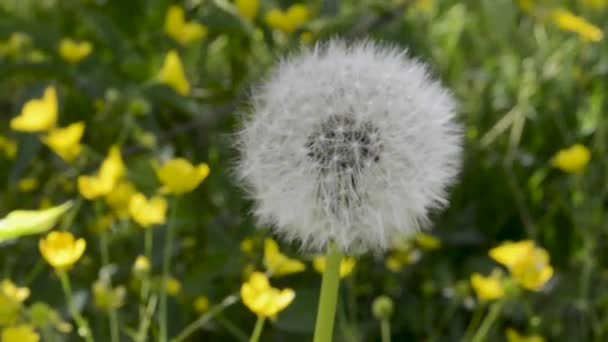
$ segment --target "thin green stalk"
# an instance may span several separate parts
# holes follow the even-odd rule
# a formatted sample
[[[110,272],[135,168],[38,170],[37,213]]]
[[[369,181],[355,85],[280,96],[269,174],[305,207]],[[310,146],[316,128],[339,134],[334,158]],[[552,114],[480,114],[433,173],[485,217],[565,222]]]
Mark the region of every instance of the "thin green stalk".
[[[222,302],[213,307],[206,313],[202,315],[196,320],[183,329],[181,333],[179,333],[177,337],[172,340],[172,342],[180,342],[185,340],[197,330],[203,326],[208,322],[214,317],[225,310],[228,307],[232,305],[238,301],[240,297],[239,297],[238,293],[234,293],[225,298]]]
[[[147,340],[147,333],[150,321],[154,311],[149,309],[151,304],[150,299],[150,271],[146,274],[144,274],[141,280],[140,293],[139,327],[138,328],[135,340],[137,342],[143,342]],[[151,261],[153,244],[153,231],[151,227],[145,228],[144,239],[144,256]],[[155,307],[156,303],[152,306]]]
[[[172,252],[174,236],[175,236],[176,217],[178,202],[178,198],[175,198],[172,204],[171,212],[166,232],[163,258],[160,299],[159,333],[160,341],[164,342],[168,341],[168,332],[167,301],[167,293],[165,286],[169,278],[170,263]]]
[[[249,339],[246,333],[242,330],[235,324],[226,318],[222,314],[218,314],[216,317],[216,321],[220,324],[238,341],[243,342],[247,342]]]
[[[258,342],[262,332],[264,323],[266,318],[262,316],[258,316],[254,329],[249,340],[251,342]]]
[[[482,342],[487,340],[487,336],[492,326],[498,317],[501,311],[503,304],[502,300],[494,303],[491,307],[489,312],[482,322],[479,328],[476,333],[471,340],[471,342]]]
[[[109,312],[110,329],[111,337],[111,341],[114,342],[119,342],[120,340],[120,336],[118,326],[118,315],[116,310],[112,308]]]
[[[382,320],[381,321],[381,341],[384,342],[391,342],[390,322],[388,319],[384,319]]]
[[[81,315],[77,309],[74,302],[70,282],[69,277],[66,271],[58,270],[57,269],[57,273],[60,279],[66,299],[69,311],[72,317],[76,323],[78,328],[78,333],[88,342],[93,342],[92,332],[89,327],[88,323]]]
[[[108,313],[109,315],[109,321],[111,342],[120,342],[120,336],[119,332],[117,312],[115,308],[111,308]],[[109,247],[108,242],[107,231],[103,231],[100,235],[101,254],[102,264],[104,267],[110,264],[109,255]]]
[[[334,243],[330,243],[327,250],[325,268],[322,281],[320,296],[313,341],[316,342],[331,342],[333,337],[333,330],[338,296],[340,279],[339,274],[340,266],[342,255]]]

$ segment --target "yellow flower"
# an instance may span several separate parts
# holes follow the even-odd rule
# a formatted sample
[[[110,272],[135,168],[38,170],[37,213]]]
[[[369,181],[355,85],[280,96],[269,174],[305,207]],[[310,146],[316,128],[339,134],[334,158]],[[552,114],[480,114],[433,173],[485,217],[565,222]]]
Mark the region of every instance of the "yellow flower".
[[[108,281],[104,280],[99,280],[93,283],[92,291],[94,298],[94,303],[97,308],[103,311],[109,311],[117,309],[123,306],[126,293],[126,288],[123,286],[117,286],[116,288],[112,288]]]
[[[259,0],[236,0],[235,3],[236,6],[238,11],[241,16],[250,20],[254,19],[257,13],[259,6]]]
[[[553,275],[553,269],[549,263],[549,254],[543,249],[535,246],[534,242],[530,240],[525,240],[518,242],[506,242],[490,250],[489,255],[495,260],[508,268],[514,280],[522,286],[531,290],[538,290],[542,288]]]
[[[400,272],[404,267],[413,263],[417,261],[420,257],[420,251],[413,249],[407,250],[396,250],[392,252],[387,256],[385,260],[385,264],[386,268],[393,272]]]
[[[50,147],[55,153],[68,162],[73,161],[80,153],[82,148],[80,141],[83,135],[85,127],[84,122],[76,122],[66,127],[53,129],[46,137],[42,138],[43,143]]]
[[[165,284],[165,289],[168,294],[174,296],[178,295],[181,290],[182,284],[181,286],[181,282],[177,279],[173,277],[169,277],[171,278],[168,278]]]
[[[8,39],[4,44],[0,43],[0,55],[4,54],[7,55],[12,55],[16,54],[26,47],[31,44],[31,40],[30,36],[24,33],[20,32],[13,32]]]
[[[190,90],[190,85],[185,76],[184,69],[180,58],[178,54],[175,50],[171,50],[166,55],[162,66],[158,76],[159,80],[163,83],[174,89],[178,93],[185,96],[189,94]]]
[[[128,209],[129,213],[133,220],[145,228],[155,224],[161,224],[165,223],[166,219],[167,202],[163,197],[155,196],[149,199],[147,199],[142,193],[137,193],[130,198]]]
[[[415,239],[416,243],[421,247],[427,250],[432,250],[440,248],[441,244],[441,241],[435,237],[429,234],[422,232],[418,232],[420,233],[416,234]]]
[[[279,9],[273,9],[266,13],[265,22],[271,27],[283,31],[287,33],[291,33],[308,20],[310,16],[310,11],[305,5],[299,4],[294,4],[284,12]]]
[[[196,298],[193,303],[194,310],[199,314],[202,314],[208,311],[210,306],[209,300],[206,296],[202,295],[201,295],[197,297]]]
[[[49,230],[55,225],[57,221],[73,204],[69,201],[61,205],[42,210],[16,210],[11,212],[5,217],[0,220],[0,242],[5,240],[17,238],[23,236],[41,233]]]
[[[348,276],[352,272],[354,268],[356,263],[356,259],[352,257],[343,257],[340,264],[340,268],[339,273],[341,278]],[[313,258],[313,266],[316,271],[322,274],[324,273],[326,263],[325,256],[320,255]]]
[[[82,196],[90,200],[109,194],[114,188],[118,181],[125,173],[125,167],[118,146],[112,146],[109,151],[108,155],[102,163],[96,176],[78,176],[78,188]]]
[[[505,295],[505,291],[502,282],[502,275],[498,272],[492,272],[489,276],[485,277],[478,273],[472,273],[470,280],[471,284],[478,298],[483,301],[490,301],[495,300],[501,298]]]
[[[521,335],[515,330],[511,328],[506,329],[506,333],[507,341],[510,342],[544,342],[545,340],[542,336],[538,335],[531,335],[527,336]]]
[[[34,190],[39,187],[39,183],[37,179],[33,177],[27,177],[29,178],[24,178],[20,180],[19,179],[18,186],[19,190],[23,192],[29,192]]]
[[[76,239],[70,232],[64,231],[55,231],[49,233],[45,238],[40,240],[39,245],[40,252],[46,261],[54,268],[60,270],[66,270],[73,266],[82,256],[86,248],[86,242],[83,238]]]
[[[252,238],[244,238],[240,243],[240,250],[244,253],[249,254],[253,252],[253,249],[255,244]]]
[[[17,287],[10,279],[4,279],[0,284],[0,325],[8,325],[13,323],[19,316],[19,312],[23,302],[30,296],[30,290],[26,287]]]
[[[175,158],[166,162],[161,166],[155,165],[156,173],[161,183],[174,195],[180,195],[193,190],[209,175],[210,171],[209,167],[206,163],[201,163],[196,166],[192,165],[188,160],[181,158]]]
[[[138,276],[140,276],[149,272],[151,268],[151,264],[149,259],[145,256],[141,255],[139,255],[136,259],[133,266],[133,272]]]
[[[30,296],[30,292],[29,288],[25,287],[18,287],[9,279],[4,279],[0,284],[0,293],[13,301],[21,303],[26,300]]]
[[[291,289],[285,289],[281,290],[271,287],[267,278],[262,272],[253,272],[247,282],[242,285],[240,293],[244,304],[255,314],[262,317],[275,317],[279,312],[283,310],[292,302],[295,297],[295,292]]]
[[[6,157],[6,158],[11,159],[11,160],[15,158],[17,150],[17,145],[15,141],[11,139],[4,136],[0,136],[0,150],[3,150]]]
[[[206,36],[208,30],[206,27],[193,21],[189,22],[185,22],[184,12],[183,8],[177,5],[170,6],[166,14],[164,28],[167,35],[181,44],[184,45],[197,41]]]
[[[577,16],[565,9],[555,9],[552,13],[553,20],[557,26],[566,31],[577,33],[585,40],[595,42],[601,41],[603,38],[603,33],[601,29],[579,16]]]
[[[57,94],[54,87],[50,85],[44,92],[42,98],[36,99],[32,99],[26,102],[22,108],[21,113],[10,121],[10,125],[13,130],[27,132],[36,132],[48,130],[54,127],[56,123],[58,114],[58,107]]]
[[[306,267],[304,263],[298,260],[290,258],[280,252],[278,244],[271,237],[264,240],[264,265],[269,273],[274,276],[281,276],[304,271]]]
[[[2,337],[0,340],[4,342],[37,342],[41,340],[38,334],[34,329],[34,328],[28,325],[17,325],[19,326],[7,327],[2,330]]]
[[[75,64],[79,62],[86,57],[92,52],[93,48],[92,44],[87,41],[77,42],[69,38],[65,38],[60,41],[59,46],[59,53],[61,57],[65,60],[70,63]]]
[[[583,3],[587,6],[593,9],[600,10],[601,10],[605,9],[608,5],[608,1],[604,0],[583,0]]]
[[[117,216],[123,217],[128,215],[128,207],[132,196],[136,193],[136,189],[134,185],[127,181],[119,181],[113,189],[104,198],[109,207],[113,209]]]
[[[569,173],[577,174],[581,174],[586,168],[591,158],[591,154],[588,148],[580,144],[576,144],[568,148],[558,151],[556,155],[552,158],[551,162],[553,166],[562,170]]]

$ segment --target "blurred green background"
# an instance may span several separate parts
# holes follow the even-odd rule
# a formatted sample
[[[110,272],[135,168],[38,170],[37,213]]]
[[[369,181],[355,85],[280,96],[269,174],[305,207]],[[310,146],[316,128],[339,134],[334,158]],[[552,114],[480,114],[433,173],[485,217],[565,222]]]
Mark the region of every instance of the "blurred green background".
[[[452,192],[449,210],[433,215],[434,227],[429,236],[411,240],[385,255],[369,255],[359,259],[352,273],[342,283],[335,341],[380,341],[380,326],[371,309],[373,299],[386,294],[395,302],[390,329],[394,341],[467,341],[488,325],[482,341],[604,341],[608,339],[607,171],[608,123],[606,119],[608,80],[608,45],[603,35],[608,23],[608,0],[493,0],[311,1],[299,3],[300,12],[289,11],[294,1],[160,0],[0,0],[0,170],[0,216],[16,209],[35,209],[72,200],[76,202],[65,228],[88,242],[82,259],[70,271],[75,306],[89,322],[96,341],[110,341],[109,311],[118,316],[120,341],[132,340],[141,324],[140,283],[132,269],[136,257],[144,252],[144,230],[127,217],[115,217],[103,200],[89,200],[79,195],[78,176],[94,174],[112,145],[119,145],[129,181],[141,192],[152,196],[160,185],[151,161],[182,157],[196,164],[206,162],[212,171],[200,186],[181,197],[174,222],[176,233],[171,252],[171,276],[177,281],[169,292],[169,336],[175,337],[210,308],[234,294],[252,270],[264,270],[264,231],[257,229],[249,213],[250,205],[230,171],[237,156],[231,139],[252,88],[281,57],[299,47],[336,36],[351,40],[366,38],[392,43],[409,50],[410,55],[425,61],[460,101],[459,116],[466,133],[464,170]],[[19,316],[3,320],[0,307],[0,327],[32,326],[44,341],[80,341],[72,320],[58,278],[39,253],[39,235],[0,242],[0,277],[32,291],[19,306]],[[506,240],[519,241],[530,239],[549,253],[553,276],[537,290],[509,289],[497,300],[482,300],[469,281],[474,271],[487,276],[495,268],[507,273],[487,252]],[[280,245],[283,253],[308,263],[307,271],[270,279],[274,287],[295,289],[296,300],[265,327],[261,341],[309,341],[312,335],[320,278],[309,262],[313,256],[299,254],[296,246]],[[58,91],[58,128],[80,121],[85,123],[81,152],[68,162],[43,143],[45,132],[24,132],[9,125],[30,99],[39,98],[50,85]],[[239,301],[222,308],[184,340],[192,341],[246,341],[257,318]],[[154,237],[150,276],[153,293],[167,291],[160,278],[166,242],[164,225],[148,228]],[[105,307],[92,285],[99,280],[118,302]],[[577,143],[590,153],[589,164],[576,153],[557,155]],[[147,332],[149,341],[160,339],[155,314]],[[171,5],[183,10],[184,21],[167,18]],[[56,317],[41,309],[42,301],[55,310]],[[109,284],[126,292],[119,295],[109,290]]]

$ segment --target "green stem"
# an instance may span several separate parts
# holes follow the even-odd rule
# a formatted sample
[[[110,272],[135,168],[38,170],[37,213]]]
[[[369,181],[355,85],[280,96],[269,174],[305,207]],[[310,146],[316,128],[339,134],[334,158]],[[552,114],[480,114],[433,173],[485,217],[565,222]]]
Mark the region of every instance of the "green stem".
[[[117,313],[116,309],[112,308],[108,311],[109,317],[109,322],[110,330],[111,342],[119,342],[120,338]],[[110,264],[109,255],[109,247],[108,242],[107,231],[103,231],[100,235],[101,254],[102,264],[104,267]]]
[[[381,321],[381,341],[384,342],[391,342],[390,322],[388,319],[384,319],[382,320]]]
[[[258,342],[262,332],[264,323],[265,321],[265,317],[259,315],[253,331],[249,340],[251,342]]]
[[[78,334],[82,336],[87,342],[93,342],[92,333],[87,321],[82,317],[80,313],[77,309],[74,302],[69,278],[67,272],[62,270],[57,270],[57,273],[60,279],[66,299],[69,311],[72,317],[76,323],[78,327]]]
[[[334,243],[330,243],[327,250],[325,269],[323,273],[322,283],[314,335],[313,342],[331,342],[333,339],[333,331],[340,281],[339,272],[342,255]]]
[[[172,342],[180,342],[185,340],[197,330],[203,326],[208,322],[214,317],[225,310],[228,307],[232,305],[238,301],[240,297],[237,292],[228,296],[220,303],[212,308],[206,313],[201,316],[196,320],[187,326],[177,337],[172,340]]]
[[[119,342],[120,340],[120,336],[118,326],[118,315],[116,310],[112,308],[109,312],[110,329],[111,337],[111,341],[114,342]]]
[[[490,329],[498,317],[501,311],[503,304],[502,300],[494,303],[491,307],[489,312],[482,322],[481,325],[471,340],[471,342],[482,342],[487,340],[487,335]]]
[[[151,315],[153,314],[153,310],[149,310],[150,304],[150,272],[146,272],[141,279],[140,296],[139,325],[137,334],[135,340],[137,342],[144,342],[147,338],[147,333]],[[152,227],[145,228],[144,239],[144,255],[151,263],[153,243],[153,232]]]
[[[172,204],[171,213],[166,231],[162,270],[160,300],[160,316],[159,318],[160,322],[159,333],[160,341],[164,342],[168,341],[168,331],[167,324],[168,326],[167,307],[167,297],[166,284],[169,278],[170,263],[172,252],[174,236],[175,236],[176,216],[178,203],[178,199],[176,197]]]

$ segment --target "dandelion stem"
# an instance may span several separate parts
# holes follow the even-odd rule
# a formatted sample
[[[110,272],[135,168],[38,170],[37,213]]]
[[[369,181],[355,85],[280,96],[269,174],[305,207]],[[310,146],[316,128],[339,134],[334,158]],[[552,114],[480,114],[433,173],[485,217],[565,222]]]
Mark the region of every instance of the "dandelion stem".
[[[487,340],[487,335],[490,329],[498,317],[501,311],[503,304],[502,300],[494,303],[491,307],[489,312],[482,322],[479,328],[471,340],[471,342],[482,342]]]
[[[382,319],[381,322],[381,341],[384,342],[391,342],[390,324],[390,320],[386,319]]]
[[[62,270],[57,270],[57,275],[59,276],[67,302],[68,308],[72,317],[76,323],[78,327],[78,333],[88,342],[93,342],[92,332],[89,327],[88,323],[81,315],[75,305],[71,288],[69,277],[66,271]]]
[[[258,316],[255,326],[249,341],[252,342],[258,342],[262,332],[264,323],[266,318],[262,316]]]
[[[175,198],[172,204],[171,213],[166,231],[162,270],[160,301],[160,315],[159,319],[160,323],[159,332],[160,341],[164,342],[168,341],[168,331],[167,324],[168,326],[167,307],[167,292],[165,286],[169,278],[169,271],[173,245],[173,241],[175,233],[177,206],[178,208],[178,198]]]
[[[318,309],[315,328],[314,338],[313,342],[330,342],[332,341],[335,316],[337,303],[340,277],[339,276],[340,264],[342,256],[340,252],[337,248],[334,243],[330,243],[326,255],[326,263],[323,275]]]

